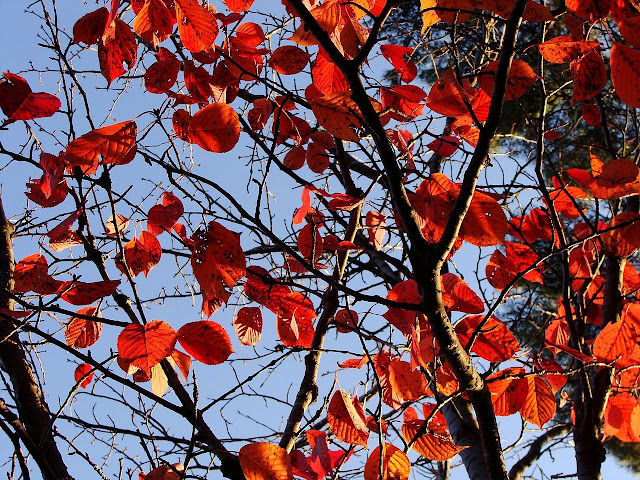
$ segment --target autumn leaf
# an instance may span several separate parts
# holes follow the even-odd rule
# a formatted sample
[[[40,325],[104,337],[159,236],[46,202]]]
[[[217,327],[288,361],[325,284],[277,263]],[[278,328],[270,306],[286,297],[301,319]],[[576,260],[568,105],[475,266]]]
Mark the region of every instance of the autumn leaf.
[[[205,8],[195,0],[174,0],[176,12],[176,17],[181,41],[185,48],[194,54],[208,49],[214,42],[218,34],[219,30],[216,18]]]
[[[137,44],[133,33],[127,23],[118,18],[114,18],[111,23],[106,25],[105,30],[98,42],[98,58],[102,74],[110,85],[112,81],[122,75],[135,64],[137,57]],[[126,64],[127,68],[124,68],[123,64]]]
[[[409,83],[414,80],[417,74],[417,67],[415,63],[408,59],[413,52],[413,49],[409,47],[398,45],[385,44],[380,46],[380,50],[385,59],[389,61],[393,66],[401,82]]]
[[[320,27],[322,29],[330,35],[340,23],[341,15],[341,4],[336,0],[329,0],[310,10],[311,15],[313,16]],[[315,45],[317,41],[313,34],[302,24],[295,30],[293,35],[288,39],[302,46],[308,46]]]
[[[85,388],[89,385],[93,378],[93,368],[90,364],[82,363],[75,368],[74,374],[74,378],[76,382],[80,382],[80,387]]]
[[[244,475],[247,480],[293,480],[293,476],[291,462],[289,455],[283,448],[273,444],[262,442],[258,442],[245,445],[240,449],[238,456]]]
[[[57,292],[62,282],[56,280],[48,274],[48,262],[45,256],[40,254],[32,254],[22,259],[15,265],[13,274],[14,278],[14,282],[13,293],[25,293],[31,291],[44,295],[49,295]]]
[[[101,334],[103,326],[101,322],[72,316],[65,328],[65,338],[67,345],[78,349],[90,347],[97,342]],[[76,313],[86,316],[100,318],[100,313],[96,307],[85,307],[78,310]]]
[[[410,473],[411,463],[406,454],[401,450],[389,443],[383,443],[382,456],[380,452],[380,446],[376,447],[371,453],[368,458],[364,468],[364,480],[408,480]],[[382,457],[382,467],[379,465]],[[380,476],[380,471],[382,471],[382,479]]]
[[[552,419],[556,410],[555,396],[550,386],[541,376],[536,375],[526,377],[527,387],[527,395],[523,405],[519,410],[524,419],[540,427]]]
[[[226,103],[215,103],[206,106],[198,111],[192,118],[189,125],[188,134],[189,141],[196,143],[205,150],[216,153],[222,153],[230,151],[237,144],[240,134],[241,128],[238,116],[234,109]]]
[[[404,361],[397,359],[392,359],[389,364],[388,369],[388,382],[389,386],[403,401],[412,402],[419,400],[428,393],[427,383],[425,377],[420,370],[412,370],[409,362]]]
[[[546,61],[553,63],[567,63],[575,60],[593,50],[598,50],[600,46],[599,42],[595,41],[580,40],[576,40],[569,35],[565,35],[552,38],[538,45],[539,52]]]
[[[364,416],[359,414],[348,394],[342,390],[338,390],[334,394],[330,402],[327,413],[327,420],[332,433],[341,441],[354,445],[367,446],[367,442],[369,435]]]
[[[153,469],[147,474],[139,473],[139,480],[179,480],[181,477],[180,473],[184,471],[184,466],[180,463],[175,463],[171,466],[167,465],[162,465]]]
[[[451,438],[441,413],[439,417],[437,414],[429,424],[427,432],[418,438],[412,446],[413,449],[425,458],[436,461],[445,461],[453,457],[466,447],[460,447],[456,445]],[[407,442],[411,441],[418,432],[422,425],[423,420],[418,419],[413,408],[405,410],[404,421],[401,427],[401,431],[402,435]]]
[[[290,453],[293,475],[310,480],[321,480],[332,474],[336,467],[342,464],[347,454],[341,450],[329,450],[326,433],[324,431],[312,430],[308,430],[306,433],[308,443],[312,450],[311,455],[307,457],[299,450],[294,450]]]
[[[283,75],[292,75],[301,72],[306,66],[309,60],[310,55],[296,46],[282,46],[274,50],[270,56],[269,63],[275,71]]]
[[[480,327],[480,323],[484,321],[484,316],[480,315],[471,315],[464,318],[456,324],[455,330],[462,345],[466,346],[472,335],[480,328],[479,333],[471,349],[474,353],[487,360],[493,362],[499,362],[509,360],[520,348],[518,341],[508,327],[494,316],[490,316],[484,324]]]
[[[610,56],[611,78],[616,92],[622,101],[632,107],[640,108],[640,51],[619,43],[615,43],[612,48]]]
[[[75,22],[73,29],[73,44],[83,43],[90,45],[96,44],[104,32],[107,20],[109,16],[109,12],[104,6],[98,9],[85,15]]]
[[[601,92],[607,81],[608,77],[602,56],[597,50],[591,50],[579,58],[571,62],[571,69],[573,84],[573,93],[571,105],[574,105],[579,102],[591,99]]]
[[[182,326],[176,333],[176,337],[181,346],[195,359],[207,365],[215,365],[225,362],[233,350],[232,345],[228,335],[224,328],[216,322],[206,320],[204,321],[191,322]]]
[[[163,192],[162,204],[153,206],[149,211],[147,217],[148,218],[147,229],[156,236],[165,231],[170,231],[174,225],[184,212],[184,208],[181,200],[171,192]]]
[[[230,231],[220,224],[212,221],[206,229],[202,228],[193,233],[194,248],[191,258],[191,262],[194,274],[200,286],[203,295],[212,300],[218,307],[227,302],[230,295],[226,288],[231,288],[245,275],[246,269],[245,256],[239,241],[240,234]]]
[[[2,127],[19,120],[28,120],[45,117],[49,117],[56,113],[61,107],[61,101],[56,97],[48,93],[33,93],[27,81],[21,76],[8,72],[4,72],[4,79],[0,84],[0,107],[5,115],[9,118],[2,123]]]
[[[115,259],[116,265],[120,271],[124,273],[127,267],[131,276],[134,277],[140,273],[144,273],[146,278],[152,268],[159,263],[162,255],[162,251],[161,246],[155,235],[147,231],[143,231],[138,238],[133,238],[123,246],[124,259],[124,263],[121,255],[117,255]]]
[[[127,121],[93,130],[72,141],[66,148],[66,159],[69,165],[79,167],[86,173],[95,173],[98,164],[113,164],[120,165],[128,163],[132,160],[136,152],[136,146],[137,126],[135,121]]]
[[[133,27],[134,32],[151,44],[156,47],[170,36],[173,30],[173,27],[176,21],[174,13],[167,6],[163,0],[147,0],[141,10],[137,14]]]
[[[451,273],[442,273],[443,301],[445,307],[452,311],[458,311],[468,313],[481,313],[485,308],[484,302],[480,298],[471,288],[466,282],[456,275]]]
[[[101,298],[111,295],[115,292],[120,283],[120,280],[110,280],[87,283],[75,280],[71,281],[63,282],[58,289],[58,293],[62,299],[73,305],[86,305],[95,302]]]
[[[242,307],[234,317],[233,322],[234,329],[239,340],[244,345],[254,346],[259,342],[262,331],[262,314],[259,307]]]
[[[140,369],[149,374],[151,368],[172,353],[176,340],[176,333],[170,325],[165,322],[158,320],[154,320],[144,325],[138,324],[130,324],[119,334],[117,342],[118,353],[127,363]]]
[[[278,335],[283,344],[288,347],[294,347],[298,346],[310,349],[315,331],[312,320],[316,318],[315,310],[310,299],[300,292],[291,292],[283,295],[278,298],[274,310],[277,316],[277,329]]]
[[[524,380],[525,370],[520,367],[510,367],[495,373],[487,377],[487,386],[491,394],[491,400],[493,404],[496,416],[508,416],[516,413],[522,408],[527,397],[528,382]]]
[[[518,59],[513,59],[511,67],[509,71],[504,99],[505,101],[517,99],[524,95],[539,77],[535,73],[531,67],[525,61]],[[498,61],[492,61],[482,71],[479,77],[479,84],[481,89],[485,91],[488,95],[492,95],[494,83],[494,75],[498,67]]]

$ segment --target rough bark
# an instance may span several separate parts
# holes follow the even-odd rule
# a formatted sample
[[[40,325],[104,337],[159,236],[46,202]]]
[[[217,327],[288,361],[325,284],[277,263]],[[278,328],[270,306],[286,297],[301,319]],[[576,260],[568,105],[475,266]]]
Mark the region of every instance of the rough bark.
[[[51,421],[50,411],[30,365],[22,343],[11,322],[5,318],[0,317],[0,367],[8,374],[15,399],[18,416],[12,417],[8,407],[2,409],[4,419],[12,426],[34,458],[45,480],[61,480],[72,479],[55,441]],[[14,265],[11,238],[13,227],[6,218],[1,199],[0,201],[0,308],[13,310],[13,301],[9,294],[13,287],[13,273]]]

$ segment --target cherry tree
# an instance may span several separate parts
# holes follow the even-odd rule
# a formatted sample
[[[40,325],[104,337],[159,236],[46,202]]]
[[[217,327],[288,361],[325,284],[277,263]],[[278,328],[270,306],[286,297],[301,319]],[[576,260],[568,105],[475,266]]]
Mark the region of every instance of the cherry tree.
[[[0,372],[3,381],[0,417],[8,478],[65,479],[97,474],[100,478],[278,480],[364,477],[368,480],[407,480],[411,474],[446,480],[455,466],[470,479],[519,479],[554,449],[571,448],[575,459],[556,474],[583,480],[600,478],[607,438],[640,443],[638,388],[640,315],[636,250],[640,247],[639,201],[640,9],[628,0],[544,2],[529,0],[422,0],[407,37],[386,22],[409,2],[398,0],[283,0],[281,5],[249,0],[118,0],[80,8],[39,0],[26,7],[41,27],[37,39],[48,55],[29,66],[16,59],[0,82],[0,106],[6,118],[0,131],[0,151],[6,172],[1,213]],[[417,73],[424,62],[430,62],[434,81],[423,83]],[[503,112],[523,123],[510,131]]]

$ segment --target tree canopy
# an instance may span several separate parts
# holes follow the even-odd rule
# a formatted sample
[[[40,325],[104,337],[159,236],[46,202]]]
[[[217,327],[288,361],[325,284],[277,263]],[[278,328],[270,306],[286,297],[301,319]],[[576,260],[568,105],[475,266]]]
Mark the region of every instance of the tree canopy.
[[[405,480],[411,475],[446,480],[454,467],[471,479],[512,479],[540,474],[600,479],[607,438],[623,445],[640,443],[640,405],[638,394],[640,311],[637,250],[640,246],[640,170],[638,163],[640,88],[640,8],[633,1],[433,0],[332,0],[284,0],[278,5],[250,0],[118,0],[72,8],[52,0],[24,5],[41,27],[36,41],[47,53],[29,64],[15,57],[0,81],[0,155],[4,160],[4,188],[0,210],[0,347],[2,462],[9,478],[70,479],[93,475],[101,478],[275,480],[346,478]],[[568,447],[575,459],[558,471],[544,455]]]

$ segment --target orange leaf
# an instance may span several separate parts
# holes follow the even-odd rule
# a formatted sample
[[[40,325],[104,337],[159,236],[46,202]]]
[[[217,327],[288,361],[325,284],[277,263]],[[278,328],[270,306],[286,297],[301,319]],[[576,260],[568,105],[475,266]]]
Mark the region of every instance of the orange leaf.
[[[467,283],[456,275],[451,273],[442,273],[443,302],[445,307],[452,311],[458,311],[468,313],[479,313],[483,312],[485,307],[484,303],[476,293],[471,289]]]
[[[238,338],[242,344],[252,346],[257,344],[260,340],[262,329],[262,315],[259,307],[242,307],[234,318],[233,323],[234,329]]]
[[[608,323],[600,332],[596,338],[593,345],[593,354],[597,357],[598,361],[609,363],[617,359],[624,361],[634,350],[637,340],[640,327],[640,304],[628,304],[624,309],[620,319],[614,323]]]
[[[388,384],[402,400],[412,402],[421,399],[428,391],[426,379],[419,369],[412,372],[410,363],[396,359],[390,361],[388,368]]]
[[[162,0],[148,0],[137,14],[136,18],[133,25],[133,29],[137,34],[155,47],[166,39],[171,35],[175,21],[173,14]]]
[[[640,193],[640,169],[629,159],[619,158],[608,162],[601,167],[602,169],[587,185],[593,195],[598,198],[603,199],[619,198]]]
[[[357,142],[360,138],[354,129],[360,128],[362,124],[358,116],[359,110],[356,104],[351,98],[351,91],[345,91],[343,92],[334,92],[328,95],[313,99],[310,103],[317,122],[331,134],[343,140]]]
[[[364,416],[359,414],[349,396],[345,391],[339,390],[334,393],[328,408],[327,415],[327,419],[330,429],[338,439],[347,443],[354,445],[361,445],[366,447],[369,434]]]
[[[240,134],[241,128],[238,116],[234,109],[226,103],[215,103],[208,105],[201,109],[193,116],[189,125],[189,137],[191,141],[197,144],[202,148],[208,151],[216,153],[222,153],[230,151],[237,144]]]
[[[423,435],[413,444],[412,449],[424,457],[431,460],[438,461],[445,461],[453,457],[466,447],[460,447],[455,444],[445,426],[436,421],[430,421],[428,432]],[[412,440],[424,422],[416,417],[412,419],[410,416],[406,416],[401,428],[402,435],[407,442]]]
[[[495,414],[499,416],[509,416],[519,411],[523,406],[527,396],[528,383],[522,378],[503,378],[511,376],[522,375],[526,372],[522,367],[511,367],[495,373],[487,377],[487,386],[491,394],[491,399],[494,406]]]
[[[243,446],[239,452],[239,459],[244,475],[247,480],[293,480],[292,467],[289,455],[283,448],[273,444],[262,442],[257,442]]]
[[[556,407],[555,396],[549,384],[540,376],[530,376],[525,378],[527,394],[523,405],[520,410],[520,412],[524,419],[540,427],[552,419],[555,413]]]
[[[110,280],[108,281],[101,281],[88,283],[79,281],[70,281],[62,283],[58,290],[60,298],[74,305],[85,305],[93,303],[99,299],[114,293],[120,283],[120,280]]]
[[[596,41],[576,40],[569,35],[565,35],[552,38],[538,45],[540,53],[544,59],[552,63],[566,63],[576,59],[592,50],[599,50],[600,44]]]
[[[511,358],[520,348],[518,341],[508,327],[494,316],[491,316],[482,327],[471,349],[474,353],[487,360],[493,362],[505,361]],[[462,345],[466,346],[472,335],[478,328],[485,316],[479,315],[472,315],[466,317],[456,324],[455,329]]]
[[[640,51],[619,43],[614,43],[610,56],[611,76],[614,87],[621,100],[632,107],[640,108]]]
[[[245,256],[239,241],[240,234],[230,231],[220,224],[212,220],[205,231],[201,228],[193,234],[194,248],[191,260],[193,271],[204,296],[213,301],[217,307],[227,302],[230,295],[225,287],[231,288],[246,274],[246,265]]]
[[[640,245],[640,215],[634,212],[622,212],[615,216],[611,221],[609,227],[613,227],[628,223],[628,225],[616,228],[602,234],[602,238],[604,246],[604,251],[607,255],[611,255],[620,258],[624,258],[628,257],[634,253]]]
[[[219,30],[216,18],[207,9],[202,6],[195,0],[174,0],[176,11],[176,15],[180,39],[185,48],[191,52],[196,53],[206,50],[213,44],[218,34]]]
[[[99,322],[77,317],[71,317],[70,321],[65,328],[65,338],[67,345],[76,348],[87,348],[96,343],[101,334],[103,325]],[[100,313],[96,307],[85,307],[78,310],[76,313],[88,316],[100,317]]]
[[[182,347],[195,359],[207,365],[215,365],[225,362],[233,350],[232,345],[228,335],[224,328],[216,322],[205,320],[203,321],[191,322],[184,325],[176,332],[176,337]]]
[[[315,310],[310,299],[300,292],[290,292],[278,298],[278,302],[275,308],[277,316],[277,329],[279,338],[285,346],[292,347],[300,346],[307,348],[311,347],[314,334],[313,320],[316,316]]]
[[[98,43],[98,54],[99,62],[102,74],[110,85],[113,80],[119,77],[123,74],[135,64],[137,57],[137,44],[133,33],[128,24],[116,17],[110,24],[107,24],[103,35],[100,36]],[[123,64],[128,65],[125,70]]]
[[[321,49],[312,63],[312,69],[313,85],[325,95],[329,95],[335,92],[349,90],[349,85],[344,75],[337,65],[333,62],[325,51]]]
[[[253,5],[254,0],[223,0],[228,9],[234,12],[244,12],[248,10]]]
[[[275,71],[283,75],[291,75],[296,74],[302,71],[308,63],[310,56],[308,53],[295,46],[282,46],[273,51],[269,60],[269,63]]]
[[[327,34],[331,35],[340,22],[341,16],[341,4],[336,0],[329,0],[311,10],[311,14],[319,25]],[[289,39],[301,46],[309,46],[317,44],[317,41],[311,32],[302,23]]]
[[[524,95],[538,78],[534,71],[525,61],[518,59],[514,59],[508,74],[507,85],[504,99],[505,101],[517,99]],[[492,94],[494,82],[494,75],[498,67],[498,62],[497,60],[488,64],[482,71],[479,77],[480,88],[485,91],[488,95]]]
[[[149,374],[152,367],[157,364],[163,359],[172,353],[176,340],[176,333],[170,325],[165,322],[158,320],[153,320],[145,325],[135,324],[130,324],[119,334],[117,342],[119,356],[130,365],[138,368]]]
[[[167,465],[162,465],[154,469],[147,474],[139,473],[139,480],[178,480],[181,478],[180,473],[184,471],[184,466],[180,463],[173,464],[173,469]]]
[[[188,377],[191,364],[191,357],[188,355],[174,348],[168,360],[171,361],[171,360],[175,363],[174,368],[177,366],[186,382],[188,381]]]
[[[389,443],[383,443],[382,456],[380,450],[380,446],[376,447],[367,459],[364,469],[364,480],[408,480],[411,467],[411,463],[406,454],[401,450]],[[382,459],[382,468],[380,468],[380,463]],[[382,471],[382,479],[380,476],[380,471]]]
[[[147,278],[149,271],[161,260],[162,251],[160,243],[154,235],[144,230],[138,238],[134,238],[124,245],[123,249],[127,267],[132,278],[143,272]],[[122,256],[119,255],[115,257],[117,267],[124,273],[125,267],[122,261]]]
[[[74,378],[76,382],[81,382],[79,387],[86,388],[93,378],[93,374],[91,365],[83,363],[76,367],[74,374]]]
[[[78,166],[88,173],[93,173],[99,164],[115,164],[119,165],[127,163],[132,160],[136,150],[137,124],[131,120],[93,130],[72,141],[66,148],[66,159],[70,166]]]
[[[148,213],[148,222],[147,229],[155,235],[158,235],[164,231],[170,231],[173,226],[182,215],[184,212],[184,208],[180,199],[170,192],[164,192],[163,195],[162,204],[153,206]]]

